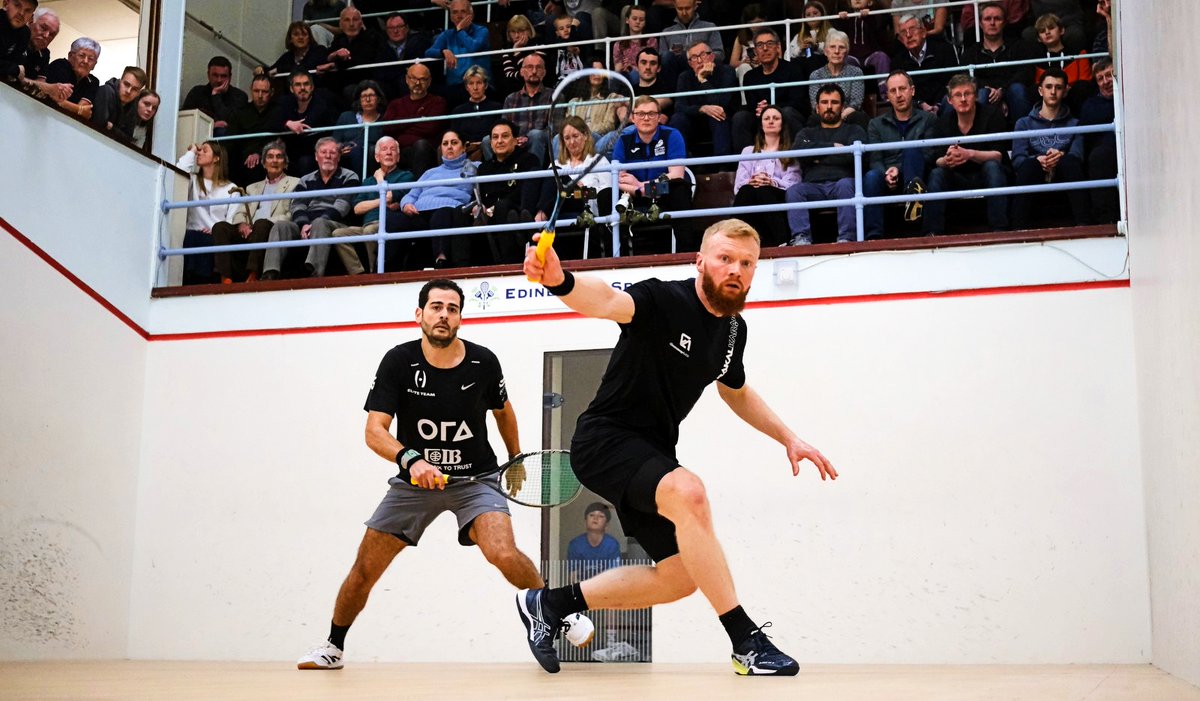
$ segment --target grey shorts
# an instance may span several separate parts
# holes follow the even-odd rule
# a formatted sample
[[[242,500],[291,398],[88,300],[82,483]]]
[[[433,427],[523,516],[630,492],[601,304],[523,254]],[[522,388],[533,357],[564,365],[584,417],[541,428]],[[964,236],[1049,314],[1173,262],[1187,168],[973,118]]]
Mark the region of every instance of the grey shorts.
[[[365,524],[370,528],[396,536],[409,545],[416,546],[426,528],[444,511],[454,512],[458,525],[458,538],[461,545],[467,546],[475,545],[469,535],[471,525],[478,516],[485,513],[496,512],[510,515],[506,499],[493,489],[478,483],[462,483],[448,486],[445,490],[427,490],[393,479],[391,487],[371,517]]]

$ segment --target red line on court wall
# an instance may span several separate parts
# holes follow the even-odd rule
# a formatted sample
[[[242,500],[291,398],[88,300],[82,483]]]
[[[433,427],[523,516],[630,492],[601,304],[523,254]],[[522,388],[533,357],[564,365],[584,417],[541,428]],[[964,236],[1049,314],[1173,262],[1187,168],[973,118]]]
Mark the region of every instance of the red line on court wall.
[[[164,334],[150,334],[30,240],[16,230],[4,219],[0,217],[0,226],[22,244],[147,341],[171,341],[309,334],[385,330],[415,327],[415,321],[318,326],[294,328],[231,330]],[[746,306],[753,309],[919,300],[1039,293],[1065,292],[1103,289],[1126,288],[1131,285],[1128,279],[1101,281],[1010,286],[959,290],[893,293],[754,302]],[[575,311],[473,318],[467,321],[467,325],[506,323],[522,321],[544,321],[581,317]]]

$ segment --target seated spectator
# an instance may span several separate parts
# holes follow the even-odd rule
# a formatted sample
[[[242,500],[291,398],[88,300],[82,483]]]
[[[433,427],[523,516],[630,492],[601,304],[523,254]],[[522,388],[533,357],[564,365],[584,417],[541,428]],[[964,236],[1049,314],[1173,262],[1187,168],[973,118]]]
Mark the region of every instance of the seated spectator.
[[[442,96],[429,93],[432,78],[429,68],[422,64],[412,64],[407,71],[406,78],[408,94],[392,100],[388,104],[383,118],[385,122],[400,120],[415,120],[402,124],[384,126],[384,133],[396,139],[401,149],[401,165],[412,172],[423,172],[433,166],[436,159],[435,138],[444,125],[443,121],[428,118],[447,115],[447,102]]]
[[[673,0],[677,20],[663,30],[667,32],[686,31],[686,33],[668,35],[661,38],[660,44],[668,47],[670,51],[662,56],[664,73],[682,75],[690,69],[690,61],[687,57],[687,49],[698,42],[703,42],[713,53],[711,60],[720,64],[725,64],[726,57],[721,34],[713,23],[699,18],[697,14],[697,0]]]
[[[846,62],[849,48],[849,37],[839,30],[831,29],[826,36],[824,52],[827,59],[826,65],[809,74],[809,81],[823,81],[809,86],[809,104],[815,111],[818,91],[820,87],[831,82],[837,82],[847,97],[847,103],[843,106],[842,116],[845,120],[861,110],[865,92],[863,81],[858,79],[864,75],[861,69]],[[861,124],[866,121],[863,115],[851,121]]]
[[[651,95],[661,92],[671,92],[674,86],[666,84],[665,79],[660,79],[660,56],[658,50],[651,48],[647,48],[639,52],[637,59],[637,68],[638,80],[634,85],[634,96]],[[672,98],[656,98],[659,106],[661,124],[666,126],[673,111],[674,104]]]
[[[938,37],[929,37],[925,27],[914,15],[905,15],[900,18],[901,27],[899,34],[902,46],[892,58],[893,71],[899,70],[910,74],[919,71],[954,67],[959,65],[954,48]],[[912,76],[916,87],[916,107],[935,115],[939,114],[945,95],[945,73],[925,73]]]
[[[773,29],[765,28],[755,32],[754,44],[758,65],[746,73],[743,79],[745,105],[734,114],[732,120],[732,138],[734,150],[741,151],[754,142],[754,135],[760,128],[759,118],[763,109],[772,102],[770,84],[804,81],[806,77],[799,74],[795,64],[781,60],[781,41]],[[808,110],[809,102],[802,87],[776,87],[774,91],[775,105],[782,113],[790,134],[798,133],[802,127]],[[790,145],[790,138],[785,142]]]
[[[544,59],[537,53],[526,55],[521,68],[524,85],[522,89],[507,96],[503,106],[505,110],[520,109],[507,115],[518,128],[518,146],[526,147],[538,160],[540,165],[544,166],[548,147],[548,118],[552,92],[544,86],[546,71]],[[486,139],[483,148],[484,157],[490,157],[490,148]]]
[[[645,8],[637,5],[630,7],[622,34],[624,38],[613,44],[613,70],[628,75],[637,69],[638,55],[645,48],[658,48],[658,37],[641,38],[645,31],[647,17]]]
[[[379,54],[374,61],[381,63],[401,61],[411,61],[422,58],[432,44],[424,32],[410,32],[410,27],[404,15],[394,11],[386,17],[384,28],[385,32],[384,40],[379,43]],[[407,89],[406,77],[408,65],[394,64],[375,68],[375,78],[386,94],[398,97],[403,95]]]
[[[893,49],[894,30],[892,21],[883,15],[872,15],[870,11],[874,0],[849,0],[850,12],[839,12],[839,18],[832,22],[832,28],[843,32],[848,36],[849,46],[847,61],[860,68],[867,74],[889,75],[891,71],[891,63],[890,54]],[[886,97],[886,89],[885,80],[880,80],[878,84],[880,97]]]
[[[396,140],[388,136],[382,136],[374,145],[374,158],[379,167],[363,182],[364,186],[377,185],[382,182],[393,184],[412,181],[414,177],[411,172],[400,168],[400,147]],[[379,230],[379,214],[380,200],[376,193],[364,192],[353,196],[353,213],[362,217],[362,226],[352,226],[335,229],[331,235],[341,237],[376,234]],[[337,244],[335,249],[349,275],[359,275],[365,271],[354,244]],[[384,207],[389,211],[398,211],[403,193],[389,190],[386,194]],[[367,250],[370,272],[376,272],[378,244],[374,241],[368,241],[363,244]]]
[[[474,213],[477,223],[508,224],[526,221],[546,221],[552,202],[552,190],[542,197],[542,178],[478,183],[478,208]],[[535,157],[524,148],[518,148],[514,124],[506,119],[501,119],[491,128],[490,141],[492,157],[484,160],[478,167],[477,174],[481,176],[502,175],[539,171],[542,167]],[[527,232],[495,232],[487,234],[491,255],[491,262],[495,264],[520,262],[524,255],[524,243],[528,236]]]
[[[788,59],[807,58],[824,54],[824,48],[827,32],[833,27],[829,19],[815,19],[819,17],[827,17],[831,15],[824,4],[816,0],[808,0],[804,3],[803,16],[807,20],[792,31],[793,37],[788,47]]]
[[[453,185],[443,184],[413,187],[401,200],[400,212],[388,212],[386,221],[388,230],[396,232],[410,232],[458,228],[467,224],[468,219],[462,208],[471,202],[473,195],[473,185],[464,179],[464,168],[468,162],[460,135],[448,129],[441,138],[441,164],[426,171],[419,177],[418,182],[455,181]],[[438,236],[431,240],[432,265],[436,268],[467,265],[469,256],[469,241],[462,236]],[[390,260],[400,262],[403,269],[412,268],[414,239],[403,242],[394,242],[390,249],[404,252]]]
[[[571,29],[570,36],[572,41],[590,40],[594,38],[591,16],[586,12],[568,12],[566,5],[566,0],[546,0],[542,3],[543,19],[537,32],[541,39],[541,43],[548,45],[557,43],[554,23],[560,17],[568,17],[571,22]]]
[[[326,63],[329,52],[327,48],[317,43],[314,38],[310,27],[306,22],[297,21],[290,24],[286,33],[285,44],[286,51],[270,66],[265,68],[265,73],[271,77],[285,77],[297,70],[316,71],[322,64]]]
[[[867,141],[873,144],[912,141],[934,138],[936,130],[936,118],[930,113],[914,108],[915,86],[911,77],[904,72],[894,71],[886,81],[890,111],[870,121],[867,131]],[[868,168],[863,181],[863,195],[873,197],[904,192],[909,194],[923,192],[928,163],[927,151],[919,148],[896,149],[869,152]],[[864,208],[864,236],[869,240],[883,237],[883,205],[873,205]],[[918,202],[912,201],[906,207],[906,219],[914,221],[921,209]]]
[[[498,114],[478,114],[498,111],[502,109],[502,104],[487,97],[488,75],[481,66],[473,66],[466,71],[464,82],[468,96],[467,100],[452,111],[455,118],[450,121],[450,128],[460,135],[463,140],[468,156],[471,160],[481,160],[483,156],[482,151],[482,143],[489,136],[492,126],[502,117]]]
[[[1007,23],[1003,5],[997,2],[990,2],[980,5],[981,42],[966,47],[963,56],[964,64],[990,64],[1035,58],[1035,47],[1019,39],[1010,39],[1005,32]],[[976,78],[980,85],[979,99],[1004,110],[1011,124],[1028,113],[1031,107],[1029,95],[1033,81],[1033,65],[1021,65],[977,69]]]
[[[0,80],[17,85],[22,77],[22,67],[26,62],[30,44],[31,31],[29,26],[38,3],[33,0],[6,0],[5,9],[5,19],[0,21]]]
[[[801,177],[799,164],[794,158],[749,160],[743,158],[738,164],[734,187],[734,206],[742,207],[783,204],[786,190],[799,182]],[[792,142],[791,132],[780,108],[769,104],[761,110],[758,129],[753,144],[742,149],[743,156],[748,154],[780,151],[789,148]],[[737,215],[759,232],[763,246],[780,245],[789,242],[787,219],[785,211],[757,213],[744,212]]]
[[[547,64],[553,69],[552,74],[547,76],[547,84],[554,85],[567,78],[573,73],[591,65],[592,49],[586,46],[574,45],[550,47],[554,62]],[[554,43],[558,44],[576,41],[572,36],[573,20],[569,15],[560,15],[553,20],[554,34]],[[570,86],[573,91],[572,95],[577,95],[587,87],[577,83]]]
[[[91,123],[98,128],[107,131],[115,130],[126,135],[131,135],[136,114],[135,101],[147,82],[146,72],[135,66],[126,66],[120,78],[112,78],[97,89],[93,107]]]
[[[131,144],[147,153],[151,152],[153,137],[153,122],[161,103],[161,98],[157,93],[151,90],[142,90],[135,104],[136,108],[136,117],[134,121],[132,132],[128,135]]]
[[[336,229],[344,227],[351,210],[351,195],[331,194],[290,200],[289,217],[274,222],[267,237],[270,242],[329,238]],[[333,137],[321,137],[315,145],[316,170],[301,177],[294,190],[295,193],[310,193],[360,186],[361,180],[357,174],[338,165],[341,155],[341,145]],[[306,278],[324,276],[331,246],[309,246],[304,265]],[[278,278],[287,248],[272,248],[267,250],[264,259],[262,279],[268,280]]]
[[[945,7],[933,8],[934,0],[892,0],[892,9],[912,8],[910,15],[916,18],[931,35],[940,37],[943,33],[949,16],[949,8]],[[895,13],[891,15],[893,22],[893,28],[896,34],[901,34],[903,17],[906,13]]]
[[[593,136],[586,121],[577,116],[569,116],[564,121],[557,139],[564,145],[557,158],[563,178],[566,182],[546,181],[547,187],[542,196],[546,203],[552,206],[553,188],[562,187],[595,161],[594,167],[580,180],[575,189],[564,195],[559,212],[560,218],[577,217],[586,210],[593,216],[608,216],[612,210],[612,176],[607,158],[595,150]],[[581,231],[585,228],[591,228],[589,246],[591,250],[583,251],[584,257],[603,257],[610,247],[611,232],[607,226],[593,224],[589,227],[578,221],[573,227],[558,227],[559,232]]]
[[[207,72],[208,82],[190,89],[181,106],[180,110],[199,109],[214,119],[213,127],[215,135],[224,135],[229,120],[236,111],[248,102],[247,94],[231,84],[232,65],[229,59],[223,56],[216,56],[209,60]]]
[[[1092,69],[1099,92],[1085,101],[1080,112],[1079,125],[1112,124],[1115,117],[1114,88],[1114,70],[1111,58],[1101,57],[1093,64]],[[1117,154],[1116,135],[1112,131],[1084,135],[1084,141],[1088,179],[1108,179],[1117,177]],[[1098,223],[1117,222],[1119,215],[1118,190],[1114,187],[1092,189],[1090,195],[1094,220]]]
[[[1057,16],[1051,14],[1038,17],[1035,26],[1047,62],[1035,65],[1035,82],[1039,84],[1042,76],[1046,70],[1053,67],[1061,69],[1067,77],[1069,90],[1068,105],[1077,107],[1094,92],[1091,64],[1086,52],[1082,52],[1078,57],[1067,53],[1063,40],[1064,32],[1063,26]],[[1037,57],[1042,55],[1039,50]]]
[[[567,557],[571,582],[581,581],[608,569],[620,566],[621,560],[621,549],[616,539],[605,532],[610,518],[610,510],[608,506],[598,501],[587,506],[584,513],[585,531],[568,542]]]
[[[101,51],[100,45],[94,40],[87,37],[81,37],[73,42],[66,59],[58,59],[50,63],[47,72],[46,83],[69,86],[68,98],[56,101],[58,107],[85,120],[90,120],[96,91],[100,83],[91,72],[95,66]]]
[[[367,29],[364,24],[361,12],[353,7],[348,7],[339,13],[339,27],[342,32],[331,41],[325,62],[317,69],[322,73],[324,86],[332,92],[339,105],[345,105],[350,102],[351,94],[359,82],[370,77],[366,71],[353,70],[358,66],[376,61],[380,52],[380,41],[376,33]]]
[[[278,124],[270,131],[281,131],[285,129],[294,135],[283,138],[289,153],[289,172],[307,174],[316,168],[314,157],[316,136],[308,134],[311,129],[333,125],[336,115],[332,108],[321,95],[314,94],[314,83],[312,77],[302,70],[296,70],[289,77],[290,94],[282,97],[277,115]]]
[[[356,87],[352,104],[353,109],[342,113],[335,124],[347,128],[332,134],[343,146],[342,166],[357,172],[368,172],[376,165],[372,162],[363,163],[366,153],[375,153],[375,143],[385,134],[382,127],[368,128],[364,130],[361,126],[372,124],[381,119],[384,106],[388,104],[386,96],[379,84],[372,80],[363,80]]]
[[[242,193],[228,178],[228,158],[223,145],[214,141],[207,141],[202,144],[194,144],[177,160],[176,167],[188,173],[190,178],[188,200],[224,199],[237,196]],[[183,248],[205,248],[214,245],[212,229],[219,222],[230,222],[239,205],[229,204],[190,207],[188,211]],[[183,285],[214,283],[214,256],[210,253],[184,256]]]
[[[996,4],[1001,5],[1005,18],[1004,38],[1007,42],[1021,40],[1022,30],[1031,25],[1033,18],[1030,13],[1030,0],[997,0]],[[968,46],[976,42],[975,35],[976,19],[974,6],[969,4],[958,8],[961,13],[960,18],[960,25],[964,42]],[[981,15],[983,6],[981,3],[980,7]],[[970,63],[964,59],[964,64]]]
[[[546,53],[533,42],[534,28],[529,19],[523,15],[515,15],[507,22],[507,46],[510,50],[501,54],[502,64],[501,76],[497,86],[502,95],[506,95],[520,90],[524,84],[521,74],[522,63],[525,56],[531,53],[538,53],[545,61]]]
[[[274,99],[274,92],[270,78],[264,74],[256,74],[250,83],[250,101],[231,116],[227,130],[228,135],[262,134],[277,130],[281,122],[278,103]],[[278,137],[260,136],[228,141],[234,181],[245,185],[262,178],[265,172],[261,166],[261,153],[266,145]]]
[[[1009,184],[1008,143],[1004,141],[951,144],[937,157],[928,181],[928,190],[932,193],[972,189],[1005,187]],[[935,139],[1008,132],[1007,123],[998,107],[977,101],[975,82],[968,74],[959,74],[952,77],[947,86],[951,110],[939,117]],[[924,203],[923,231],[927,236],[946,233],[945,215],[946,200],[929,200]],[[1009,225],[1007,196],[997,195],[986,198],[988,227],[993,231],[1006,231]]]
[[[850,152],[801,158],[802,181],[791,186],[786,192],[787,203],[848,199],[854,197],[854,159]],[[818,126],[804,128],[797,137],[792,149],[809,149],[848,146],[857,141],[867,141],[867,135],[861,127],[845,122],[841,117],[844,94],[840,86],[835,83],[823,86],[818,92],[817,112],[820,122]],[[787,215],[791,237],[790,245],[808,245],[813,243],[809,209],[789,209]],[[838,242],[856,241],[856,226],[855,207],[848,204],[837,207]]]
[[[1084,142],[1079,134],[1053,134],[1030,138],[1014,138],[1012,150],[1012,160],[1018,186],[1055,182],[1070,182],[1084,180]],[[1015,132],[1069,127],[1076,126],[1078,122],[1064,102],[1069,88],[1065,73],[1057,68],[1051,68],[1042,75],[1037,89],[1042,100],[1028,115],[1017,121]],[[1034,194],[1015,195],[1013,201],[1012,222],[1014,229],[1023,230],[1029,227]],[[1088,196],[1086,190],[1069,190],[1065,193],[1069,201],[1076,225],[1088,224]]]
[[[680,165],[665,167],[650,165],[657,161],[686,158],[686,147],[683,136],[675,128],[661,125],[658,101],[651,95],[641,95],[634,100],[633,125],[624,130],[614,146],[613,161],[627,164],[646,163],[644,167],[621,172],[617,186],[629,198],[629,207],[639,211],[645,211],[656,205],[661,211],[682,211],[691,207],[692,195],[692,184],[686,180],[685,168]],[[682,250],[694,250],[698,242],[688,222],[676,228]]]
[[[1052,14],[1056,16],[1058,25],[1063,29],[1063,41],[1068,51],[1073,54],[1083,51],[1087,46],[1084,24],[1084,14],[1079,0],[1031,0],[1030,17],[1039,19],[1046,15]],[[1024,29],[1023,38],[1029,42],[1035,42],[1039,40],[1042,30],[1038,29],[1035,21],[1034,26]]]
[[[628,118],[628,97],[609,90],[608,81],[603,75],[593,75],[588,77],[587,94],[569,100],[568,111],[570,115],[580,116],[588,126],[590,138],[594,139],[594,151],[603,154],[610,153],[612,145],[618,136],[617,127]],[[557,135],[553,143],[553,156],[557,158],[561,146]],[[603,64],[597,61],[593,67],[603,68]],[[605,103],[600,100],[611,100]]]
[[[732,142],[731,121],[737,93],[725,89],[738,87],[735,71],[726,64],[716,62],[714,53],[705,42],[695,42],[687,47],[687,60],[692,69],[680,75],[676,91],[693,93],[676,97],[674,114],[668,123],[684,136],[685,141],[701,130],[711,138],[713,156],[724,156],[732,153]]]
[[[57,14],[48,8],[38,7],[29,26],[30,34],[29,43],[23,73],[23,85],[36,94],[47,96],[54,100],[63,100],[69,97],[68,85],[46,83],[46,78],[51,60],[49,46],[57,36],[61,28],[61,23]],[[4,24],[0,21],[0,33]]]
[[[231,219],[213,224],[212,229],[213,242],[219,246],[242,243],[261,243],[267,241],[275,223],[289,220],[292,200],[279,199],[269,201],[249,202],[236,207]],[[298,179],[285,173],[288,161],[286,147],[282,141],[276,140],[267,144],[259,156],[266,178],[248,186],[245,193],[249,196],[284,194],[294,192],[299,183]],[[253,282],[257,280],[262,269],[266,249],[256,249],[238,255],[231,252],[218,253],[214,256],[217,273],[222,284],[231,284],[235,279]]]
[[[450,26],[436,37],[432,45],[425,53],[426,58],[443,58],[445,67],[446,97],[448,104],[456,106],[465,99],[465,89],[463,83],[466,70],[473,65],[478,65],[486,69],[490,69],[488,57],[458,57],[490,50],[489,32],[485,26],[474,23],[474,10],[469,0],[452,0],[449,4]]]
[[[766,21],[763,6],[757,3],[752,3],[744,7],[741,18],[741,24],[750,25],[739,30],[735,36],[730,52],[728,65],[733,68],[740,82],[748,71],[759,65],[759,60],[754,45],[754,38],[756,33]]]

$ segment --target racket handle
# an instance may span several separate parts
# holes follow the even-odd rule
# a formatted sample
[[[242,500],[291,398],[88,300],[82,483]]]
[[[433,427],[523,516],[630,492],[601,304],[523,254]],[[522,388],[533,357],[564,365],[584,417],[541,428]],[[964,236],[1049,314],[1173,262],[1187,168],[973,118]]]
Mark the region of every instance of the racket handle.
[[[434,482],[436,483],[449,483],[449,477],[443,474],[439,479]],[[410,480],[412,485],[416,486],[420,486],[417,480],[414,478]]]
[[[546,252],[552,247],[555,237],[555,232],[543,230],[540,235],[535,251],[537,257],[539,262],[545,264]],[[530,282],[540,282],[540,280],[535,280],[528,278]]]

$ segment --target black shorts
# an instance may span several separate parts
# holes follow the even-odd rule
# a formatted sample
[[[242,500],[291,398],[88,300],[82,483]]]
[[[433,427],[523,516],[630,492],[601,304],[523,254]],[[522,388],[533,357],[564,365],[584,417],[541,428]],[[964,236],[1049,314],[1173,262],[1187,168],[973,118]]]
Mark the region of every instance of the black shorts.
[[[662,478],[680,465],[676,459],[633,432],[613,427],[591,428],[581,434],[577,432],[571,444],[572,466],[583,485],[613,504],[625,535],[633,536],[656,563],[679,553],[674,524],[658,513],[656,498],[657,487]]]

